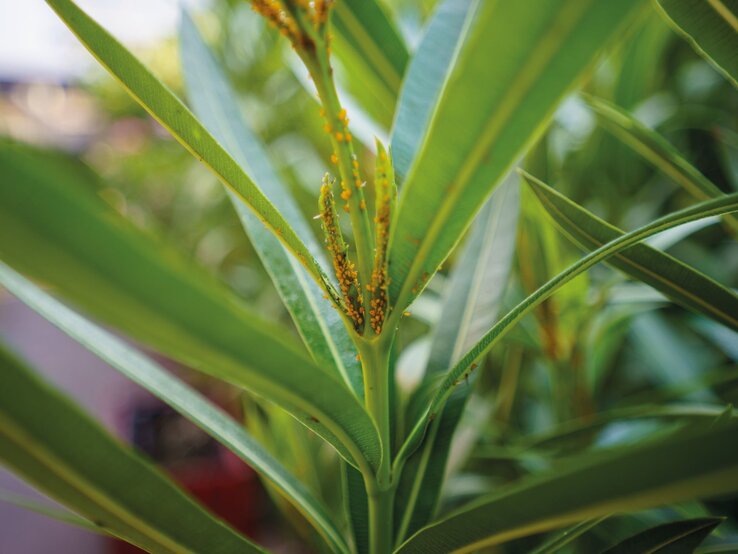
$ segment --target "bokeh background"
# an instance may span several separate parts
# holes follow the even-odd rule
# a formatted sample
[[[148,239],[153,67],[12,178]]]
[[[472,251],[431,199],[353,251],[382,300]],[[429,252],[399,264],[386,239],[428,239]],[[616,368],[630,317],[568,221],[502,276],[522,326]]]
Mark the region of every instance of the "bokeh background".
[[[489,358],[466,426],[476,428],[481,452],[467,462],[471,474],[451,484],[459,499],[480,484],[507,479],[545,463],[534,455],[514,460],[504,446],[510,437],[542,435],[555,424],[610,409],[667,401],[738,403],[738,335],[673,306],[648,287],[629,282],[610,269],[600,267],[566,288],[533,317],[528,318]],[[0,0],[0,135],[69,155],[74,163],[99,175],[97,194],[140,228],[164,238],[223,280],[267,318],[292,325],[219,184],[99,68],[42,0]],[[173,89],[183,94],[176,34],[181,9],[189,9],[221,60],[241,98],[244,115],[266,145],[269,156],[307,215],[314,214],[318,187],[330,154],[314,101],[286,45],[240,0],[82,0],[78,3],[135,52]],[[0,289],[0,338],[98,417],[110,429],[145,452],[233,522],[278,550],[299,553],[298,532],[277,522],[276,509],[253,475],[186,423]],[[657,17],[640,20],[623,43],[604,58],[585,88],[634,112],[640,120],[658,130],[723,191],[738,191],[738,96],[732,86]],[[529,169],[609,221],[630,229],[692,202],[690,197],[636,154],[596,127],[593,117],[575,96],[565,101],[549,131],[527,161]],[[97,554],[120,547],[101,537],[0,501],[0,554]],[[515,273],[506,298],[509,305],[580,255],[554,229],[532,202],[525,201]],[[730,239],[717,220],[711,219],[656,240],[659,246],[731,287],[738,285],[738,243]],[[427,332],[437,317],[443,271],[416,305],[400,340],[406,351],[397,362],[401,386],[409,390],[429,348]],[[416,43],[434,0],[388,0],[387,5],[411,48]],[[603,427],[595,442],[600,447],[635,440],[665,429],[664,424],[645,420]],[[172,368],[240,418],[242,407],[238,393],[170,364]],[[0,468],[0,499],[30,494],[52,504]],[[605,534],[658,521],[664,512],[650,511],[628,520],[603,524],[598,532]],[[357,137],[387,136],[387,129],[356,112]],[[696,516],[713,508],[693,502],[673,509]],[[730,523],[722,527],[723,538],[736,532]],[[720,510],[736,510],[735,503],[726,502]],[[370,163],[369,148],[359,154]],[[565,452],[577,445],[558,445]]]

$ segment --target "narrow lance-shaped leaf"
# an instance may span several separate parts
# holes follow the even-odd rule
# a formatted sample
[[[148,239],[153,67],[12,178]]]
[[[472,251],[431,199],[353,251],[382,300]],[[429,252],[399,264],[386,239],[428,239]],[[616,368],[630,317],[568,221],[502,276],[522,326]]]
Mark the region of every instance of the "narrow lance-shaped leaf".
[[[629,275],[653,287],[678,304],[717,321],[738,331],[738,296],[732,291],[702,273],[667,254],[642,243],[609,258],[608,263]],[[528,183],[550,216],[570,239],[587,250],[592,250],[623,235],[623,231],[609,224],[536,179],[528,179]]]
[[[106,530],[102,527],[98,526],[86,519],[68,510],[49,505],[49,504],[28,496],[5,492],[0,490],[0,502],[8,504],[27,511],[32,512],[63,523],[85,529],[94,533],[106,534]]]
[[[347,79],[345,84],[347,90],[370,116],[385,129],[390,128],[396,102],[409,57],[408,51],[403,39],[380,0],[341,0],[335,3],[333,21],[336,43],[332,50],[342,63]]]
[[[665,138],[647,127],[619,107],[598,98],[586,96],[585,100],[594,111],[603,127],[624,143],[646,159],[681,186],[697,199],[703,200],[720,196],[723,192],[680,154]],[[738,218],[734,215],[727,215],[723,218],[734,234],[738,235]]]
[[[51,158],[23,147],[0,145],[0,167],[4,177],[0,185],[0,258],[19,270],[54,286],[63,297],[96,317],[189,366],[242,387],[281,406],[336,447],[347,460],[361,467],[378,462],[380,449],[374,424],[358,400],[336,376],[320,370],[283,330],[260,319],[215,280],[180,257],[169,247],[139,232],[85,188],[56,167]]]
[[[559,527],[578,521],[594,518],[616,512],[634,511],[664,504],[738,491],[738,443],[735,439],[738,428],[735,424],[715,425],[707,431],[678,434],[667,439],[654,441],[634,447],[592,455],[582,460],[568,462],[563,470],[525,480],[497,493],[477,500],[418,532],[397,550],[397,554],[468,552]]]
[[[395,314],[399,314],[419,294],[459,240],[473,217],[494,188],[544,128],[559,102],[595,60],[602,47],[615,37],[643,3],[639,0],[604,2],[597,0],[555,0],[541,3],[521,2],[486,2],[481,4],[469,35],[461,48],[420,151],[409,171],[399,202],[399,220],[393,240],[390,258],[391,298],[396,304]]]
[[[77,314],[50,296],[4,264],[0,262],[0,284],[31,308],[123,374],[159,398],[227,447],[268,481],[311,522],[331,546],[334,552],[347,552],[348,548],[331,520],[325,507],[295,478],[234,420],[204,397],[123,341]]]
[[[635,552],[646,552],[650,554],[685,553],[692,553],[712,532],[715,528],[723,522],[725,518],[715,517],[705,517],[671,522],[650,528],[631,537],[606,550],[602,554],[629,554]]]
[[[425,432],[428,422],[434,418],[456,386],[466,378],[472,370],[475,360],[487,352],[520,320],[542,302],[564,285],[593,266],[661,231],[698,219],[738,211],[738,192],[717,199],[706,201],[660,218],[645,226],[620,236],[598,248],[582,258],[551,279],[526,298],[493,325],[491,329],[449,370],[424,414],[417,422],[406,439],[397,457],[397,464],[401,465],[406,457],[416,449]],[[537,180],[521,170],[521,173],[528,182]]]
[[[169,553],[190,552],[237,553],[264,552],[260,548],[208,513],[155,468],[119,443],[68,399],[52,388],[6,351],[0,347],[0,460],[28,481],[107,531],[151,552]]]
[[[669,22],[689,41],[697,52],[708,60],[732,82],[734,86],[738,86],[738,0],[657,0],[658,4]]]
[[[198,116],[213,135],[255,180],[266,195],[287,219],[317,260],[323,260],[321,249],[301,212],[269,162],[267,154],[242,117],[235,96],[222,72],[188,15],[183,14],[180,32],[182,65],[189,97]],[[334,309],[322,290],[264,224],[248,209],[239,196],[231,193],[230,198],[250,239],[314,359],[321,367],[333,369],[361,397],[362,390],[361,370],[354,347],[338,312]]]
[[[440,322],[434,331],[431,351],[426,371],[427,375],[419,393],[422,398],[436,381],[435,377],[444,372],[491,326],[497,316],[513,259],[519,204],[519,176],[513,172],[494,193],[479,215],[459,261],[454,267],[442,306]],[[433,423],[422,445],[405,464],[398,487],[395,518],[398,526],[397,540],[402,540],[428,522],[435,512],[443,483],[451,441],[471,391],[470,386],[457,388]],[[418,415],[410,413],[407,420],[415,421]]]
[[[342,464],[342,478],[344,509],[352,532],[354,548],[357,554],[369,554],[369,517],[368,498],[364,481],[360,473],[354,468],[346,464]]]
[[[455,60],[458,50],[466,35],[478,5],[478,0],[444,0],[437,8],[426,28],[423,37],[418,45],[408,66],[400,94],[392,130],[391,143],[395,172],[400,182],[404,179],[420,147],[434,110]]]
[[[146,67],[112,36],[70,0],[47,0],[48,3],[82,43],[109,72],[121,83],[132,96],[188,150],[203,163],[228,187],[243,200],[301,262],[321,286],[329,290],[331,286],[327,276],[289,224],[262,192],[256,187],[249,176],[166,85],[159,81]]]
[[[529,554],[552,554],[559,551],[565,546],[574,541],[581,536],[609,517],[605,515],[600,517],[587,520],[576,524],[552,537]]]

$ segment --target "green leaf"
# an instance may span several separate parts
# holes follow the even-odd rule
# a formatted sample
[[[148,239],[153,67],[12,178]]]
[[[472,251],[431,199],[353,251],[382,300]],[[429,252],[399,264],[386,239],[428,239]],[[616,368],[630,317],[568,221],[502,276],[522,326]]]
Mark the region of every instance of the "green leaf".
[[[449,370],[423,415],[412,428],[397,456],[396,464],[400,465],[417,447],[422,439],[429,422],[433,420],[457,385],[470,375],[474,361],[487,352],[526,315],[564,285],[593,266],[629,248],[652,235],[678,225],[706,217],[738,211],[738,192],[716,199],[703,202],[660,218],[643,227],[622,235],[594,250],[551,279],[526,298],[493,325],[491,329]],[[520,172],[529,183],[538,180],[522,171]]]
[[[400,181],[404,180],[421,144],[434,110],[453,65],[456,54],[466,35],[479,2],[475,0],[446,0],[437,7],[409,64],[400,93],[391,136],[391,147],[395,172]]]
[[[583,521],[574,525],[560,533],[555,535],[534,550],[529,554],[552,554],[559,551],[563,547],[572,542],[609,517],[606,515],[600,517]]]
[[[199,118],[213,135],[254,180],[265,194],[288,220],[316,259],[322,261],[321,248],[299,208],[273,168],[263,147],[243,119],[235,96],[227,80],[188,15],[183,13],[180,33],[182,66],[189,97]],[[338,312],[325,297],[323,290],[312,280],[307,272],[270,231],[246,206],[240,197],[231,193],[230,198],[253,245],[297,327],[304,342],[317,364],[324,368],[329,368],[342,378],[360,397],[363,393],[361,367],[356,358],[356,351]]]
[[[6,351],[0,347],[0,459],[19,475],[97,525],[118,536],[151,552],[164,553],[194,552],[233,553],[264,552],[260,548],[208,513],[154,467],[120,444],[68,399],[53,389]]]
[[[643,3],[639,0],[604,2],[596,0],[555,0],[543,3],[521,2],[486,2],[481,4],[473,26],[458,55],[420,151],[410,169],[400,198],[398,224],[393,235],[390,259],[390,294],[396,319],[425,286],[459,240],[473,217],[494,188],[544,129],[559,102],[591,65],[603,46],[620,34],[623,26]]]
[[[0,283],[15,296],[50,322],[129,378],[175,409],[181,414],[227,447],[268,481],[310,521],[336,552],[347,552],[348,548],[331,520],[325,507],[296,479],[235,421],[197,392],[173,376],[150,359],[116,337],[77,314],[0,262]]]
[[[402,37],[379,0],[342,0],[335,3],[333,18],[333,27],[336,36],[333,51],[339,59],[348,78],[345,83],[347,91],[360,102],[362,106],[372,118],[387,130],[391,125],[396,102],[409,57],[407,48]]]
[[[46,517],[66,524],[82,528],[88,531],[105,534],[106,530],[102,527],[96,525],[86,519],[79,516],[68,510],[57,508],[46,503],[38,501],[34,498],[2,491],[0,489],[0,501],[5,503]]]
[[[364,481],[360,473],[352,467],[347,464],[342,464],[342,472],[344,500],[344,507],[351,530],[354,542],[354,548],[357,554],[368,554],[370,550],[369,545],[369,516],[368,499]]]
[[[428,390],[436,381],[436,377],[446,371],[492,325],[499,311],[513,259],[519,203],[519,176],[514,173],[497,189],[479,215],[459,260],[453,269],[442,306],[440,320],[434,331],[425,384]],[[464,386],[456,389],[433,424],[421,447],[407,460],[399,482],[396,503],[397,540],[400,541],[427,523],[435,513],[440,495],[452,439],[471,391],[471,387]],[[408,420],[414,422],[419,414],[409,414]]]
[[[274,206],[254,184],[249,176],[166,85],[159,81],[147,68],[113,37],[70,0],[47,0],[47,2],[97,60],[123,85],[131,96],[138,102],[188,150],[222,181],[233,193],[238,195],[279,238],[286,247],[296,256],[321,286],[329,288],[330,284],[326,275],[292,228]]]
[[[639,533],[606,550],[603,554],[629,554],[635,552],[647,554],[692,554],[697,547],[710,535],[715,528],[723,522],[725,518],[713,517],[705,517],[671,522],[653,527]]]
[[[703,421],[713,421],[725,412],[725,405],[688,403],[690,404],[666,404],[662,405],[642,404],[604,411],[589,417],[567,421],[544,433],[529,435],[515,445],[521,451],[548,451],[550,456],[551,451],[565,450],[568,445],[575,444],[584,436],[592,436],[609,424],[637,420],[654,420],[696,423]]]
[[[261,320],[236,297],[209,276],[181,258],[167,246],[137,231],[96,197],[40,153],[16,146],[0,145],[0,169],[4,177],[0,185],[0,258],[21,271],[54,286],[69,301],[91,314],[189,366],[239,386],[276,403],[334,445],[349,462],[362,466],[379,462],[380,448],[374,423],[357,399],[337,377],[316,367],[306,354],[281,329]]]
[[[396,551],[401,554],[468,552],[580,521],[618,512],[633,511],[696,498],[738,491],[738,443],[735,439],[738,425],[719,425],[705,431],[685,433],[633,447],[588,456],[583,459],[567,462],[564,469],[524,480],[497,493],[477,500],[418,532]]]
[[[596,114],[601,125],[609,132],[651,163],[681,186],[694,197],[700,200],[719,197],[724,193],[680,154],[666,139],[637,120],[630,114],[618,107],[601,99],[587,96],[584,100]],[[730,214],[724,218],[734,234],[738,234],[738,218]]]
[[[646,283],[680,305],[717,321],[738,331],[738,296],[732,291],[693,268],[669,255],[642,243],[609,258],[608,263],[634,278]],[[624,235],[623,231],[609,224],[536,179],[528,179],[528,183],[550,216],[571,240],[586,250],[592,250]]]
[[[656,0],[666,17],[676,30],[686,38],[697,52],[708,60],[736,86],[738,86],[738,1],[734,0]]]

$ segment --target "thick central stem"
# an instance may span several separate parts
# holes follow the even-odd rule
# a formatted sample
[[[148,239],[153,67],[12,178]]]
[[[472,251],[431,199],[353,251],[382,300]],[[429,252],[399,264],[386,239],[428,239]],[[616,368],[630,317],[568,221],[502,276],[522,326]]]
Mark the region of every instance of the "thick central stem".
[[[371,554],[389,554],[392,549],[393,539],[392,535],[393,521],[394,488],[391,472],[391,439],[389,373],[389,362],[390,344],[385,340],[377,340],[371,341],[361,340],[359,347],[363,369],[366,406],[376,425],[380,438],[382,453],[380,465],[374,477],[367,482],[367,489],[369,508],[369,520],[370,550]]]

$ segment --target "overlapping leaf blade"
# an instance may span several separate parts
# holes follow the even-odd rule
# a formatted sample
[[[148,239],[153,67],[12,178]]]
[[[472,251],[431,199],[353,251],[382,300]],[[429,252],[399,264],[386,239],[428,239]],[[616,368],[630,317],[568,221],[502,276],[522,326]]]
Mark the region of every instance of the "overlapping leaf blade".
[[[333,375],[320,369],[279,329],[259,319],[232,294],[166,246],[136,231],[102,202],[61,171],[48,157],[19,146],[0,147],[0,165],[5,179],[0,184],[0,258],[19,270],[54,286],[67,299],[94,316],[194,368],[247,389],[282,406],[309,427],[331,442],[350,462],[361,466],[363,457],[375,464],[379,458],[379,445],[374,424],[355,396]]]
[[[488,2],[481,5],[472,28],[460,51],[422,147],[408,174],[399,203],[399,222],[394,233],[390,261],[391,284],[390,297],[401,311],[417,296],[460,238],[474,215],[494,188],[528,146],[538,137],[560,100],[595,59],[602,46],[615,37],[641,4],[640,0],[601,2],[594,0],[559,0],[532,5],[526,2]]]
[[[35,311],[129,378],[165,402],[227,447],[268,481],[312,523],[336,552],[347,552],[348,548],[331,520],[325,507],[295,478],[237,423],[220,409],[190,387],[171,375],[157,364],[121,340],[72,311],[5,265],[0,262],[0,284]]]
[[[641,123],[625,111],[616,106],[601,99],[585,96],[585,100],[597,115],[599,121],[605,129],[646,159],[690,193],[694,197],[701,200],[718,197],[723,194],[721,190],[683,157],[665,138]],[[734,233],[738,234],[738,218],[733,215],[728,215],[723,217]]]
[[[236,98],[220,68],[204,43],[191,19],[184,13],[180,31],[182,64],[189,98],[197,115],[212,134],[259,185],[269,199],[285,216],[316,259],[322,260],[320,248],[297,205],[272,167],[264,149],[242,118]],[[311,354],[321,367],[333,370],[361,397],[363,387],[360,364],[356,359],[355,349],[338,312],[334,309],[322,290],[271,232],[245,205],[240,197],[231,193],[230,198],[252,243],[269,274]]]
[[[679,225],[707,217],[738,211],[738,193],[700,203],[660,218],[640,228],[620,236],[591,252],[551,279],[526,298],[493,325],[491,329],[449,370],[423,415],[416,423],[403,444],[397,458],[399,464],[417,448],[425,433],[429,422],[433,420],[455,388],[472,370],[474,361],[490,349],[526,315],[547,298],[568,282],[593,266],[637,244],[643,240],[657,233]],[[521,171],[526,180],[536,182],[535,178]]]
[[[738,1],[734,0],[656,0],[667,18],[680,33],[687,38],[697,52],[713,63],[734,85],[738,87]]]
[[[652,286],[669,298],[688,309],[695,311],[738,331],[738,295],[702,273],[667,254],[644,244],[635,246],[610,258],[608,263],[629,275]],[[587,250],[592,250],[623,235],[622,231],[599,218],[538,180],[529,179],[530,186],[549,214],[569,238]]]
[[[2,502],[33,513],[73,526],[81,528],[94,533],[106,534],[105,529],[74,513],[63,508],[57,508],[30,496],[22,495],[0,491],[0,502]]]
[[[186,148],[203,163],[230,189],[241,198],[299,260],[322,286],[328,286],[328,280],[321,268],[290,225],[238,164],[166,85],[160,82],[144,65],[113,37],[70,0],[46,0],[49,4],[83,44],[96,58],[126,89],[130,94]]]
[[[701,497],[738,491],[738,443],[735,439],[738,428],[735,424],[725,424],[696,432],[679,434],[664,440],[654,441],[638,447],[618,450],[567,463],[565,468],[557,472],[524,481],[498,493],[478,500],[418,532],[396,551],[403,554],[420,553],[426,554],[470,551],[562,526],[567,524],[616,512],[631,511]]]
[[[346,88],[368,114],[385,129],[390,128],[397,98],[408,61],[409,55],[405,42],[379,0],[342,0],[335,3],[333,19],[336,41],[333,51],[341,61],[347,76]]]
[[[459,260],[452,272],[442,307],[442,316],[434,332],[431,351],[426,371],[427,386],[431,386],[437,376],[443,374],[467,349],[473,345],[492,324],[497,316],[513,259],[519,207],[519,177],[515,172],[495,191],[479,215]],[[395,518],[398,526],[397,540],[402,540],[428,522],[435,512],[443,483],[451,441],[471,391],[471,387],[458,387],[434,422],[422,445],[406,463],[398,487]],[[414,422],[418,414],[410,414],[409,420]]]
[[[107,531],[151,552],[170,553],[188,552],[237,553],[264,552],[260,548],[208,513],[155,468],[118,442],[67,398],[58,393],[5,350],[0,347],[0,460],[29,481]]]
[[[631,537],[606,550],[603,554],[627,554],[635,552],[646,552],[650,554],[663,554],[692,553],[716,527],[722,523],[723,518],[707,517],[671,522],[650,528]]]
[[[400,181],[404,179],[420,147],[435,107],[441,94],[448,75],[452,69],[456,54],[466,34],[478,5],[478,0],[445,0],[439,5],[427,26],[422,39],[416,49],[408,66],[400,94],[392,130],[391,144],[395,174]]]

